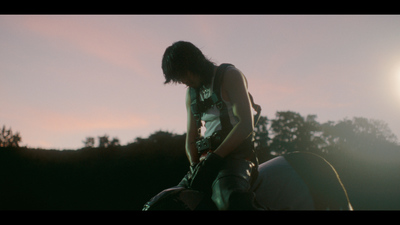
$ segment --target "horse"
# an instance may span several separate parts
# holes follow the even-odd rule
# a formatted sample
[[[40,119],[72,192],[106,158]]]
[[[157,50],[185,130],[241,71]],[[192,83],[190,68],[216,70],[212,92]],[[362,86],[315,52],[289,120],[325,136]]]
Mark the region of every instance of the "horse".
[[[255,200],[260,209],[267,210],[353,210],[346,190],[335,168],[324,158],[316,154],[307,152],[294,152],[275,157],[259,165],[258,170],[258,175],[252,186],[251,190],[255,195]],[[142,211],[165,210],[217,210],[211,199],[201,192],[196,190],[175,186],[162,191],[149,200],[143,207]]]

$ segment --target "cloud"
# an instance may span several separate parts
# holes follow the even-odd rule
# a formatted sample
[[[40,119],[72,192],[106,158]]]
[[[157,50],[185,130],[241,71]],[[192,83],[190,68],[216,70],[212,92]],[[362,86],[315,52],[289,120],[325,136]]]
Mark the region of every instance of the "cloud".
[[[105,17],[101,18],[94,16],[28,16],[19,18],[24,28],[29,31],[45,39],[51,44],[60,48],[74,48],[90,56],[95,57],[115,66],[126,68],[135,72],[135,74],[147,74],[148,72],[144,65],[146,55],[153,53],[154,51],[153,45],[139,27],[133,31],[126,27],[113,26],[113,19]]]

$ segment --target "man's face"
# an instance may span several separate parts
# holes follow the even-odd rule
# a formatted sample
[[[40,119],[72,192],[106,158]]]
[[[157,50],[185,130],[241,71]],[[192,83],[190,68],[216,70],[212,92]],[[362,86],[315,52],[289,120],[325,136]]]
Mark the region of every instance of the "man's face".
[[[201,82],[199,77],[190,72],[187,72],[187,75],[181,78],[180,83],[182,83],[188,86],[189,87],[195,88],[199,88],[201,86]]]

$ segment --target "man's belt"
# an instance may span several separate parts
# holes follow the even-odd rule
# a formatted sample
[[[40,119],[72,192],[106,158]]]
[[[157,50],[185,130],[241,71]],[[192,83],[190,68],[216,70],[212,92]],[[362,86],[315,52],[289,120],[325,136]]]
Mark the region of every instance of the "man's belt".
[[[221,133],[217,131],[218,132],[214,132],[213,135],[205,138],[202,138],[197,141],[196,142],[196,147],[198,151],[199,155],[201,155],[205,152],[210,150],[214,151],[213,150],[217,149],[224,139],[224,137]]]

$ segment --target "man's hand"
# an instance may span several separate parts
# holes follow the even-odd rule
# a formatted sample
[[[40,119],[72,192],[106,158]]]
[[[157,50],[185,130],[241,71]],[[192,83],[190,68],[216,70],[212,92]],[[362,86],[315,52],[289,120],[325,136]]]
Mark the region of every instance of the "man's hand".
[[[205,159],[198,163],[194,169],[190,178],[189,185],[189,187],[197,190],[207,192],[211,192],[211,186],[213,182],[216,178],[224,162],[224,159],[220,156],[214,153],[208,153],[208,154]]]

